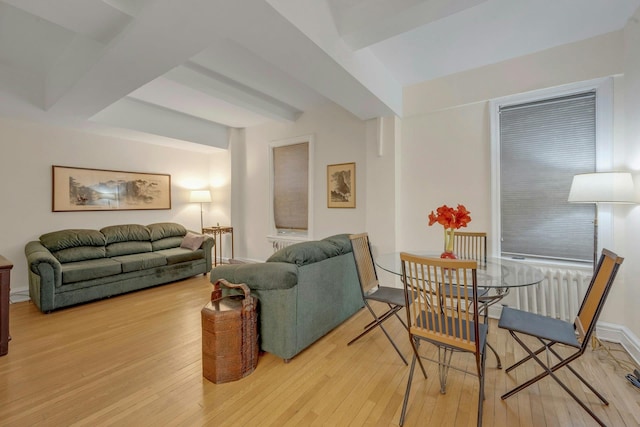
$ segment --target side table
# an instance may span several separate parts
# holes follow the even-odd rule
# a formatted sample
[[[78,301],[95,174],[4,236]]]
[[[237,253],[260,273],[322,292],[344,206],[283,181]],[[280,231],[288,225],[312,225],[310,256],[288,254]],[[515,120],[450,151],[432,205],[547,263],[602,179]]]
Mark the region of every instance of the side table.
[[[8,343],[10,339],[9,330],[9,306],[10,284],[10,271],[14,265],[4,257],[0,255],[0,356],[6,355],[8,352]]]
[[[222,263],[222,254],[223,256],[222,247],[223,249],[222,240],[222,235],[227,233],[231,234],[231,252],[232,250],[231,258],[234,259],[234,245],[233,226],[217,226],[203,227],[202,234],[212,235],[215,240],[214,249],[214,266],[217,266],[218,262],[218,249],[220,254],[220,263]]]

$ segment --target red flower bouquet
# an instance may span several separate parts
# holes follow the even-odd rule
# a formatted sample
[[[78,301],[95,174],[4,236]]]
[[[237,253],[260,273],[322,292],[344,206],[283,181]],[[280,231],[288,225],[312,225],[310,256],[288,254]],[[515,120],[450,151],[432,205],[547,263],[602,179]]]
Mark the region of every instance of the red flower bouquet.
[[[466,226],[471,221],[470,212],[466,209],[464,205],[458,204],[457,208],[453,208],[446,205],[441,206],[429,214],[429,226],[430,226],[436,223],[440,224],[444,227],[445,239],[445,250],[441,257],[446,258],[457,258],[453,253],[454,237],[455,230]]]

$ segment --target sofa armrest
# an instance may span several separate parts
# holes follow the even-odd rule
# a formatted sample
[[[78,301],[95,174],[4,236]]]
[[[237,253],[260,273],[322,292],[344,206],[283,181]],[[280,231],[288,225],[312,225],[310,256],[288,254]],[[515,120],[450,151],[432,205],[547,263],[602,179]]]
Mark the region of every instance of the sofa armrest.
[[[210,277],[211,282],[214,283],[219,279],[225,279],[232,283],[245,283],[252,290],[288,289],[294,287],[298,281],[298,269],[296,265],[282,262],[270,262],[268,263],[234,264],[227,264],[218,266],[211,270]]]
[[[62,282],[61,264],[49,250],[38,241],[31,241],[26,244],[25,249],[25,253],[30,271],[35,274],[41,276],[44,269],[49,271],[53,271],[54,286],[60,286]]]
[[[56,288],[60,287],[62,283],[61,263],[53,256],[51,252],[38,241],[27,242],[25,249],[25,253],[27,260],[29,284],[29,294],[32,301],[42,312],[49,312],[55,308],[55,300]]]
[[[208,267],[206,271],[210,272],[213,261],[212,254],[212,250],[215,244],[215,239],[210,236],[206,235],[205,234],[205,238],[203,242],[200,247],[203,249],[206,262],[206,264]]]

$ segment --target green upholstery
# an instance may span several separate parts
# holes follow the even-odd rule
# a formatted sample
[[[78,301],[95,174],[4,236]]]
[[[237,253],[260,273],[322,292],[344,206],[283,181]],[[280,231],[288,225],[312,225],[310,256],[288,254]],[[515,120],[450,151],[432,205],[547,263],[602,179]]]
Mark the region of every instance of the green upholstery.
[[[29,271],[29,288],[30,298],[41,311],[46,312],[59,308],[179,280],[199,274],[205,274],[211,269],[214,240],[207,236],[199,249],[193,251],[179,247],[187,231],[182,225],[174,223],[157,223],[146,226],[137,224],[116,225],[105,227],[101,231],[74,229],[56,231],[42,235],[38,241],[27,242],[25,249]],[[154,247],[154,243],[158,243],[159,251]]]
[[[126,255],[142,253],[147,252],[152,252],[152,245],[150,241],[143,242],[141,241],[120,241],[122,242],[111,243],[106,246],[106,256],[110,258],[122,255]]]
[[[135,241],[150,242],[151,238],[151,232],[149,228],[145,226],[137,224],[127,224],[123,225],[115,225],[102,228],[100,231],[105,237],[107,245],[112,243],[123,242],[133,242]]]
[[[178,264],[183,262],[187,262],[203,258],[202,248],[195,251],[178,247],[178,248],[165,249],[153,252],[165,256],[168,265]]]
[[[106,249],[103,245],[99,247],[95,246],[80,246],[76,247],[70,247],[51,253],[62,263],[81,261],[95,259],[105,258],[106,254]]]
[[[151,242],[152,250],[155,251],[177,247],[182,243],[183,238],[181,235],[180,237],[176,236],[177,237],[168,237],[157,240]]]
[[[120,256],[114,257],[113,260],[119,262],[122,267],[122,272],[126,273],[127,272],[142,270],[167,265],[167,258],[159,253],[142,253]]]
[[[150,231],[151,235],[151,241],[154,241],[169,237],[181,237],[185,236],[187,231],[185,227],[179,224],[166,222],[164,223],[157,223],[151,224],[147,226]]]
[[[117,261],[107,258],[103,258],[101,259],[87,260],[83,261],[64,263],[62,266],[62,285],[99,278],[112,275],[120,274],[122,270],[121,264]]]
[[[212,283],[222,278],[232,283],[246,283],[259,301],[260,345],[261,349],[279,356],[286,360],[290,359],[343,322],[364,306],[348,234],[343,234],[319,241],[311,241],[292,245],[277,252],[264,263],[220,265],[211,271],[210,278]]]
[[[69,229],[43,234],[45,235],[40,236],[40,241],[49,251],[54,252],[69,248],[84,247],[82,246],[92,247],[90,246],[104,247],[106,243],[104,235],[99,231],[95,230],[73,229]]]

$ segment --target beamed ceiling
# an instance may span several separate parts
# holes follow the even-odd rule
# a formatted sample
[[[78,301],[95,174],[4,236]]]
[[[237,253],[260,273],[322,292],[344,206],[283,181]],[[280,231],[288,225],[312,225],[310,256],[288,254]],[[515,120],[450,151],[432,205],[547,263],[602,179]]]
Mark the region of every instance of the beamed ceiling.
[[[393,114],[402,117],[402,87],[622,29],[640,4],[638,0],[5,0],[0,1],[0,115],[44,122],[99,133],[155,143],[177,145],[203,151],[227,148],[226,129],[249,127],[272,120],[293,122],[307,109],[332,101],[363,120]]]

